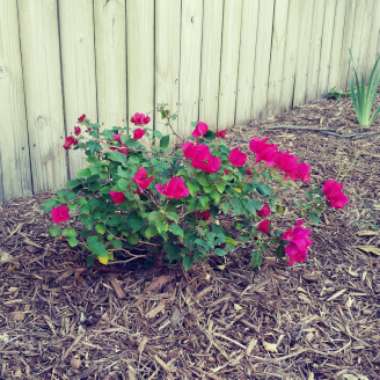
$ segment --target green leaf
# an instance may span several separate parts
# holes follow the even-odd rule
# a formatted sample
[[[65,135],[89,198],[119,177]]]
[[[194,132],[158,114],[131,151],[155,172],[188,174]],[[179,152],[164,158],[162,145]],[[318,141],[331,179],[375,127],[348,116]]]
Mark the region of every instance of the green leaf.
[[[70,247],[74,248],[75,247],[79,244],[79,242],[75,237],[71,237],[66,239]]]
[[[183,230],[179,225],[175,224],[171,224],[169,228],[169,231],[173,234],[183,239],[184,235],[184,231]]]
[[[75,229],[73,228],[66,228],[62,231],[62,235],[66,237],[67,238],[75,238],[77,235],[77,233]]]
[[[41,204],[41,208],[42,208],[44,212],[48,212],[53,208],[59,204],[58,200],[54,199],[50,199]]]
[[[50,226],[48,230],[48,231],[50,235],[50,236],[55,237],[61,236],[61,229],[57,226]]]
[[[262,265],[263,259],[262,253],[258,251],[253,251],[251,254],[251,264],[254,269],[257,269]]]
[[[103,242],[100,241],[98,236],[89,236],[87,239],[87,244],[88,248],[95,256],[100,257],[108,257],[108,252]]]
[[[182,264],[185,271],[188,271],[192,266],[193,262],[193,258],[189,256],[188,257],[187,255],[182,258]]]
[[[223,182],[219,182],[221,183],[216,183],[215,186],[219,193],[223,193],[225,190],[226,184]]]
[[[219,204],[220,202],[221,196],[220,194],[216,192],[212,192],[210,195],[210,196],[213,200],[215,204]]]
[[[151,226],[149,226],[144,232],[144,234],[147,239],[151,239],[153,237],[157,235],[157,231],[155,227]]]
[[[144,225],[144,219],[140,217],[137,213],[132,213],[128,215],[127,219],[127,223],[128,227],[133,231],[131,232],[136,232],[140,230]]]
[[[111,240],[110,243],[111,244],[113,248],[118,249],[122,248],[123,244],[122,241],[118,240]]]
[[[170,135],[167,135],[163,136],[160,140],[160,148],[162,149],[166,149],[169,145],[170,139]]]
[[[193,182],[189,182],[188,181],[187,186],[191,195],[193,196],[197,195],[196,194],[199,190],[199,186],[197,185]]]
[[[122,164],[126,164],[127,162],[127,156],[119,152],[107,152],[106,156],[110,161],[117,162]]]
[[[255,186],[258,193],[263,196],[266,197],[270,196],[272,194],[272,190],[271,189],[268,185],[261,183],[256,183]]]
[[[199,198],[199,202],[201,206],[201,208],[206,209],[209,207],[209,201],[208,197],[204,196],[203,196]]]
[[[96,232],[97,232],[102,235],[106,232],[106,227],[102,224],[97,224],[95,227]]]
[[[215,250],[215,254],[218,256],[223,257],[227,255],[228,253],[228,251],[220,248],[216,248]]]

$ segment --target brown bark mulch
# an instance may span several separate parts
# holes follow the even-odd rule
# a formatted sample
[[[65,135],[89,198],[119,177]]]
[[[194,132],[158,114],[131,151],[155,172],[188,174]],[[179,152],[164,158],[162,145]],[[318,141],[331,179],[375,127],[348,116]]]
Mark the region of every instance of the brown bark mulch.
[[[250,258],[241,251],[226,258],[226,262],[210,263],[198,266],[185,275],[175,269],[139,270],[86,270],[83,253],[70,249],[61,241],[55,241],[48,236],[46,219],[40,214],[39,205],[44,196],[10,202],[0,207],[0,379],[7,379],[342,379],[380,379],[379,264],[380,232],[380,138],[373,136],[359,139],[345,138],[304,130],[269,130],[279,125],[332,129],[338,134],[380,132],[379,124],[363,132],[356,124],[347,99],[338,101],[320,101],[267,120],[235,128],[235,142],[245,142],[254,134],[269,135],[284,148],[292,150],[313,165],[313,174],[319,179],[331,177],[343,181],[350,197],[350,205],[343,211],[325,213],[323,226],[314,228],[312,254],[307,264],[291,268],[268,258],[259,272],[252,271],[247,264]]]

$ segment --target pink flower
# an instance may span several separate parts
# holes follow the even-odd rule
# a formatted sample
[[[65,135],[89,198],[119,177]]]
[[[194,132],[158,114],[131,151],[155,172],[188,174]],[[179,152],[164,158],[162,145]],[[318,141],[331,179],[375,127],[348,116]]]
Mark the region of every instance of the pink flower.
[[[140,190],[144,190],[147,189],[153,180],[154,178],[154,176],[149,177],[148,174],[147,170],[143,167],[140,167],[136,172],[133,178],[133,180],[139,188]]]
[[[121,143],[121,135],[120,133],[116,133],[114,134],[113,135],[113,140],[117,142]]]
[[[220,170],[221,166],[221,159],[218,157],[214,156],[210,154],[209,156],[202,160],[196,158],[192,160],[192,166],[205,172],[211,174],[211,173],[215,173]]]
[[[65,141],[63,146],[65,150],[69,150],[72,146],[78,144],[78,140],[73,136],[72,135],[65,137]]]
[[[125,196],[123,192],[114,191],[110,191],[109,194],[113,203],[117,205],[123,203],[125,200]]]
[[[306,183],[309,183],[311,178],[311,166],[307,163],[300,163],[298,166],[297,175],[297,179],[302,181]]]
[[[208,131],[208,126],[205,122],[201,121],[199,121],[196,125],[196,126],[193,132],[192,131],[192,136],[196,138],[204,136]]]
[[[330,206],[337,209],[343,208],[349,201],[349,198],[344,194],[343,189],[343,184],[342,184],[338,182],[333,179],[329,179],[324,182],[322,190]]]
[[[301,263],[305,262],[308,256],[308,250],[312,244],[311,235],[311,230],[304,227],[303,224],[303,219],[298,219],[295,224],[294,227],[287,230],[282,234],[282,239],[288,243],[285,246],[285,253],[288,258],[288,265],[293,265],[296,263]]]
[[[227,129],[223,129],[225,130],[218,130],[215,135],[216,135],[216,137],[224,139],[225,137],[226,139],[227,133]]]
[[[264,203],[264,204],[261,209],[257,211],[257,215],[264,218],[270,216],[271,214],[271,209],[268,203]]]
[[[174,176],[165,184],[156,184],[156,190],[161,194],[169,198],[174,199],[178,199],[185,198],[189,196],[189,192],[188,188],[187,188],[183,178],[178,176]]]
[[[86,120],[86,116],[87,115],[83,114],[82,115],[78,117],[78,122],[81,123],[85,121]]]
[[[295,180],[297,179],[298,171],[298,165],[299,167],[298,159],[296,156],[291,153],[287,152],[278,152],[275,158],[275,166],[283,172],[285,176],[285,178]]]
[[[206,144],[195,144],[191,142],[185,142],[182,146],[184,157],[192,161],[192,166],[203,171],[207,173],[214,173],[218,171],[221,167],[221,159],[218,157],[212,155],[209,148]]]
[[[143,113],[139,113],[137,112],[132,116],[130,120],[133,124],[138,125],[145,125],[149,123],[151,119],[150,118],[149,116]]]
[[[119,153],[123,154],[127,156],[129,151],[128,152],[128,148],[125,146],[121,146],[123,147],[120,147],[117,149]]]
[[[133,138],[134,140],[138,140],[142,138],[144,136],[145,132],[145,130],[141,128],[138,128],[134,130],[133,134]]]
[[[187,159],[194,160],[192,159],[202,160],[207,159],[211,154],[209,148],[206,144],[195,144],[191,142],[185,142],[182,147],[183,153],[185,158]]]
[[[65,204],[63,204],[53,208],[52,209],[50,213],[52,221],[52,222],[57,224],[65,222],[69,220],[70,218],[69,209],[67,205]]]
[[[81,130],[80,126],[74,126],[74,133],[77,137],[78,136],[81,134]]]
[[[197,211],[196,213],[196,217],[199,219],[206,220],[210,219],[211,215],[210,211],[208,210],[204,211]]]
[[[277,145],[273,144],[267,144],[268,139],[266,136],[262,139],[255,137],[250,140],[249,147],[252,152],[255,153],[256,158],[256,162],[264,161],[268,167],[274,166],[276,157],[278,152]]]
[[[257,224],[257,230],[265,234],[269,235],[270,233],[270,227],[271,223],[270,220],[266,219],[265,219],[261,221]]]
[[[238,148],[235,148],[230,151],[228,158],[231,164],[236,167],[240,167],[244,166],[247,160],[247,155]]]

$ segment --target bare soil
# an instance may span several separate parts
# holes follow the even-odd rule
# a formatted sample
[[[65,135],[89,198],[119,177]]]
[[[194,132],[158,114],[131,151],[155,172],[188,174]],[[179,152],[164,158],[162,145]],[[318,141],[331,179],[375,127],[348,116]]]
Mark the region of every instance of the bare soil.
[[[248,126],[238,126],[229,134],[233,143],[246,142],[252,135],[268,135],[282,147],[293,151],[312,164],[314,176],[319,180],[332,177],[344,182],[350,201],[349,207],[339,212],[326,212],[322,227],[314,228],[312,253],[308,263],[291,268],[267,258],[260,272],[250,270],[248,253],[238,252],[228,257],[224,263],[209,262],[196,267],[185,275],[178,268],[131,271],[115,266],[86,270],[84,253],[68,248],[64,242],[51,239],[47,234],[47,221],[39,209],[39,204],[47,195],[13,201],[0,207],[0,379],[309,379],[380,379],[380,284],[379,279],[380,217],[380,125],[364,131],[356,125],[348,99],[337,101],[323,100]],[[343,136],[327,135],[304,128],[332,129]],[[300,126],[300,130],[269,130],[278,125]],[[369,131],[379,133],[371,136],[347,137]]]

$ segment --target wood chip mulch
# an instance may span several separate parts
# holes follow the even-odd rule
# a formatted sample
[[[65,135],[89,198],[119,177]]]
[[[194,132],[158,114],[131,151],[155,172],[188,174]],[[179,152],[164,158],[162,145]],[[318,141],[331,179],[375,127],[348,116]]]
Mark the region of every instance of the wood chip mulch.
[[[47,235],[47,222],[39,210],[39,204],[45,196],[13,201],[0,207],[0,379],[309,379],[330,379],[351,380],[380,379],[380,283],[379,279],[380,223],[380,138],[346,139],[305,130],[269,130],[272,126],[287,125],[334,129],[339,133],[360,133],[347,99],[337,101],[320,101],[250,126],[235,127],[234,142],[244,142],[255,134],[268,135],[284,149],[292,150],[313,165],[313,174],[319,179],[331,177],[343,181],[350,197],[349,207],[342,211],[325,213],[323,226],[313,228],[314,243],[308,264],[291,268],[267,258],[260,272],[253,272],[247,264],[250,258],[242,252],[229,256],[224,263],[208,263],[198,266],[185,275],[177,269],[123,270],[86,270],[83,253],[70,249],[61,241],[55,241]],[[380,125],[375,125],[369,131],[380,131]]]

